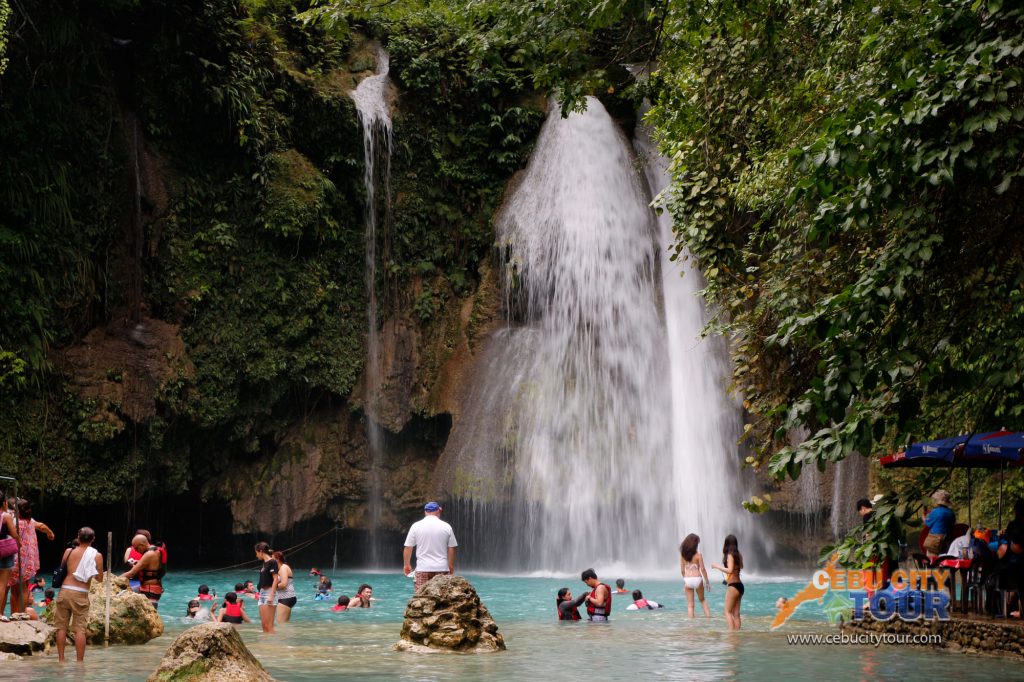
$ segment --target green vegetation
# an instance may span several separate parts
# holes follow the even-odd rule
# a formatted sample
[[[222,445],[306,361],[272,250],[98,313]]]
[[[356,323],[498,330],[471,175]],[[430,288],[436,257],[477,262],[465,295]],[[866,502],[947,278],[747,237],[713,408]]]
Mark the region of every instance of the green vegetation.
[[[0,171],[0,281],[7,296],[0,332],[0,385],[5,391],[0,468],[99,461],[118,472],[101,480],[38,476],[32,483],[82,498],[109,499],[157,472],[179,489],[241,457],[263,458],[286,428],[322,400],[347,397],[362,369],[363,331],[361,140],[348,92],[373,64],[370,36],[387,43],[397,88],[391,227],[380,243],[382,315],[400,314],[417,325],[441,324],[445,307],[476,290],[492,239],[490,221],[509,177],[524,164],[549,94],[557,92],[566,111],[596,93],[621,115],[631,113],[643,97],[675,181],[662,200],[677,220],[680,257],[696,258],[719,315],[709,329],[733,338],[734,389],[745,397],[754,464],[781,479],[855,454],[876,455],[905,442],[966,430],[1024,426],[1024,240],[1022,226],[1024,13],[1004,2],[816,0],[810,3],[775,0],[641,3],[467,0],[463,2],[295,3],[273,0],[133,3],[108,0],[79,16],[37,1],[21,3],[9,24],[3,91],[26,94],[0,103],[0,143],[9,153]],[[129,319],[133,266],[143,272],[144,313],[179,325],[188,359],[159,390],[156,417],[139,424],[125,417],[126,405],[76,398],[58,350],[75,344],[91,329]],[[166,206],[143,206],[145,246],[132,257],[132,117],[167,189]],[[886,478],[905,493],[879,513],[879,534],[910,518],[933,478]],[[637,85],[621,65],[646,62],[652,76]],[[855,560],[892,552],[880,534]],[[111,48],[112,36],[131,35],[130,47]],[[788,435],[803,432],[807,440],[789,446]]]
[[[0,144],[8,153],[0,170],[0,281],[7,296],[0,326],[0,383],[4,410],[0,420],[0,467],[32,487],[84,502],[107,502],[145,494],[152,486],[167,494],[202,485],[237,462],[263,462],[287,429],[320,405],[347,398],[363,368],[365,327],[362,138],[348,92],[376,65],[366,35],[386,40],[403,65],[394,72],[400,91],[393,165],[393,229],[382,237],[387,313],[428,321],[451,295],[464,295],[476,286],[478,267],[490,250],[489,221],[511,172],[523,165],[541,118],[530,88],[499,57],[467,73],[467,51],[441,18],[428,12],[376,23],[337,14],[329,21],[298,21],[307,5],[276,0],[135,3],[109,0],[74,13],[48,3],[26,2],[16,6],[3,91],[25,93],[0,102]],[[62,349],[78,346],[90,329],[107,327],[106,341],[150,333],[148,317],[173,323],[185,348],[181,359],[165,337],[167,368],[154,390],[152,415],[132,392],[131,358],[113,358],[103,344],[71,362]],[[142,188],[140,244],[133,209],[137,161]],[[420,306],[407,305],[417,282],[427,275],[432,281]],[[134,309],[134,268],[141,270],[142,309]],[[82,372],[98,378],[81,388]]]

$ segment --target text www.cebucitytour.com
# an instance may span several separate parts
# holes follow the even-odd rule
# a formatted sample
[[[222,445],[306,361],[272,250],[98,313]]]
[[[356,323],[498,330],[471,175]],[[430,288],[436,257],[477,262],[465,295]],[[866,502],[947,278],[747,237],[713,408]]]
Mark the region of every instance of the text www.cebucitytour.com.
[[[938,634],[880,633],[862,633],[850,634],[846,632],[834,634],[787,634],[786,638],[789,645],[866,645],[877,647],[883,644],[890,645],[941,645],[943,641],[942,636]]]

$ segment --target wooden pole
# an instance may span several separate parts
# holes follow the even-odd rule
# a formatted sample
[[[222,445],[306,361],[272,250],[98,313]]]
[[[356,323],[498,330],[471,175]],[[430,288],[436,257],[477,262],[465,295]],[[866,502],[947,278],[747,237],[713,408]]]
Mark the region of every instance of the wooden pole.
[[[107,542],[107,558],[106,571],[104,572],[105,594],[105,615],[104,638],[104,647],[109,646],[110,614],[111,588],[111,573],[113,549],[112,546],[112,531],[108,531]]]

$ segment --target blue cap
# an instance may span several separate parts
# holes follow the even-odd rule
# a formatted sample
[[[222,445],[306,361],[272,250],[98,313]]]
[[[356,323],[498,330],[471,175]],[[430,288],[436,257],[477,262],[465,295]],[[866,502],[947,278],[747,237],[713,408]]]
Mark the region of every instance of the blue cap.
[[[432,501],[427,503],[424,507],[424,512],[433,512],[438,511],[442,508],[436,501]]]

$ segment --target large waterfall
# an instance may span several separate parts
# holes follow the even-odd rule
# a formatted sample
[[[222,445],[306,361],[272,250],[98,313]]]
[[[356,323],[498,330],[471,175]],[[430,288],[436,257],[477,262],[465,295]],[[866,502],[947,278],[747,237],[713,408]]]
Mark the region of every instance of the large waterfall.
[[[575,567],[595,561],[652,563],[678,540],[663,521],[672,517],[673,499],[663,486],[672,476],[665,383],[659,379],[665,371],[664,330],[658,304],[654,226],[646,189],[634,168],[629,144],[597,100],[589,100],[587,112],[563,119],[557,107],[553,107],[525,176],[499,217],[498,240],[509,255],[508,294],[521,300],[526,324],[534,329],[531,374],[518,406],[515,452],[515,480],[522,509],[520,533],[537,544],[529,549],[531,563],[539,567]]]
[[[696,272],[680,278],[678,267],[659,257],[671,235],[671,223],[657,220],[649,205],[652,191],[627,140],[599,101],[590,97],[586,111],[563,118],[554,106],[543,128],[527,170],[497,218],[498,255],[504,269],[509,327],[493,335],[479,357],[475,379],[453,431],[442,464],[460,525],[478,546],[468,550],[484,564],[512,570],[575,571],[588,567],[650,572],[671,571],[678,563],[677,545],[688,531],[701,534],[707,556],[714,556],[728,532],[750,540],[750,526],[737,482],[739,410],[724,394],[729,372],[724,349],[699,335],[705,321]],[[655,153],[648,147],[650,182],[660,190],[664,178]]]
[[[364,151],[365,225],[365,280],[368,328],[364,403],[367,422],[367,441],[371,463],[368,482],[368,496],[369,526],[372,536],[379,529],[382,510],[382,502],[380,472],[383,459],[383,435],[381,427],[374,419],[375,405],[381,382],[377,301],[377,248],[379,227],[386,224],[390,200],[390,161],[392,146],[392,122],[386,98],[388,84],[389,56],[383,49],[377,49],[377,68],[375,74],[362,80],[352,93],[362,130]],[[380,559],[376,554],[379,544],[371,537],[371,563],[377,565]]]

